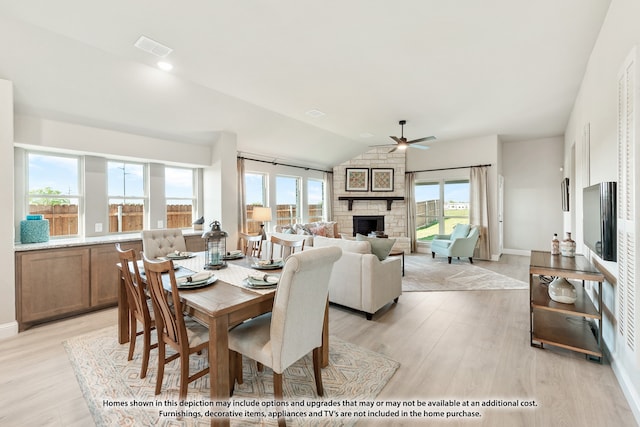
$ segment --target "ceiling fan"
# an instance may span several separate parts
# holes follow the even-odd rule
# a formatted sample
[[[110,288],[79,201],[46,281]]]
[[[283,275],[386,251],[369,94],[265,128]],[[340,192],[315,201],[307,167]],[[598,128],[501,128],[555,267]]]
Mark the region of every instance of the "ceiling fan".
[[[430,136],[417,139],[409,141],[404,137],[403,132],[404,125],[406,124],[406,120],[400,120],[399,123],[401,126],[401,137],[390,136],[395,142],[395,144],[389,144],[377,145],[380,146],[393,146],[389,153],[396,151],[397,149],[404,150],[408,147],[413,147],[421,149],[427,149],[430,147],[417,144],[417,143],[434,140],[437,138],[434,136]]]

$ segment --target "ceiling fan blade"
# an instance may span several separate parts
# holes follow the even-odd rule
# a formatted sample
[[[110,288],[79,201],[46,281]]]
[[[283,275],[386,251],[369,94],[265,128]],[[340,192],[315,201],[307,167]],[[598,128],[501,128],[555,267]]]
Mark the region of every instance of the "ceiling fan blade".
[[[394,147],[398,145],[396,144],[380,144],[376,145],[369,145],[369,147]]]
[[[437,138],[434,136],[428,136],[430,137],[426,137],[417,139],[410,141],[407,142],[410,144],[434,140]]]
[[[402,143],[403,142],[402,139],[394,136],[390,136],[390,138],[391,138],[398,143]]]
[[[398,147],[396,145],[395,147],[391,149],[388,153],[391,153],[397,150]]]
[[[426,150],[430,148],[429,146],[417,145],[418,144],[414,145],[410,145],[407,147],[412,148],[417,148],[422,150]]]

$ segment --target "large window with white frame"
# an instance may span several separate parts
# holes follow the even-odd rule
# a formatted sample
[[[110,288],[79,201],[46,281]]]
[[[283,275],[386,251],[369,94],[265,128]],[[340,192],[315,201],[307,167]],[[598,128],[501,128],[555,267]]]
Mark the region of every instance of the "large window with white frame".
[[[261,221],[253,221],[253,207],[263,207],[267,206],[267,175],[263,173],[249,172],[244,175],[245,187],[245,192],[247,233],[258,234],[261,230]]]
[[[27,213],[34,215],[41,215],[49,221],[50,237],[62,236],[66,237],[78,235],[81,231],[79,222],[82,200],[81,190],[82,186],[80,170],[81,162],[80,157],[52,154],[29,152],[27,156],[27,181],[28,193],[27,202],[28,206]]]
[[[189,168],[165,167],[165,190],[166,208],[167,228],[187,228],[192,227],[194,213],[196,208],[196,199],[194,181],[194,170]]]
[[[144,228],[145,209],[147,197],[145,189],[145,164],[117,161],[107,161],[107,168],[108,194],[108,210],[109,232],[114,233],[121,233],[139,231]]]
[[[470,188],[468,179],[441,179],[416,182],[415,187],[416,211],[416,233],[418,242],[430,242],[437,234],[450,234],[454,226],[460,223],[469,224],[469,195]]]
[[[307,217],[306,221],[309,222],[323,221],[324,216],[323,211],[324,203],[324,181],[320,179],[315,179],[309,178],[307,181],[307,190],[306,194],[307,198]]]
[[[276,221],[277,225],[285,225],[297,223],[302,221],[300,207],[301,202],[300,181],[300,177],[278,175],[276,178]]]

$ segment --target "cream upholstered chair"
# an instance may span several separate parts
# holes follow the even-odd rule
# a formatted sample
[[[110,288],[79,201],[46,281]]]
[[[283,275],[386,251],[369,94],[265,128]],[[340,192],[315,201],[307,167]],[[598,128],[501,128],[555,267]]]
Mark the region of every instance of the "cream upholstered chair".
[[[274,395],[276,399],[282,399],[283,394],[282,378],[284,370],[313,350],[314,373],[318,395],[323,396],[321,372],[321,351],[324,317],[328,294],[329,280],[334,263],[341,256],[341,249],[333,246],[305,251],[293,254],[286,260],[276,292],[272,312],[244,322],[229,332],[229,346],[232,360],[237,360],[233,352],[242,354],[273,370]],[[284,418],[281,418],[278,425],[284,425]],[[235,367],[241,372],[241,362]]]
[[[186,243],[181,229],[156,229],[152,230],[143,230],[141,233],[143,245],[143,251],[146,256],[151,259],[165,256],[170,253],[177,251],[183,252],[186,251]]]
[[[124,280],[128,303],[130,320],[129,327],[130,328],[128,361],[132,360],[136,342],[136,336],[143,334],[143,354],[140,377],[145,379],[147,372],[150,354],[150,350],[157,347],[157,343],[151,344],[151,331],[155,329],[155,323],[153,313],[151,306],[151,301],[147,296],[145,283],[142,281],[137,263],[137,258],[134,249],[123,250],[118,242],[116,247],[120,260],[122,275]],[[136,327],[139,321],[142,327],[142,331],[138,332]],[[133,276],[130,269],[133,268]]]
[[[162,386],[165,364],[180,357],[180,376],[179,397],[181,401],[186,398],[188,384],[209,373],[209,366],[194,374],[189,376],[189,356],[194,353],[199,353],[208,348],[209,330],[189,317],[183,314],[172,261],[154,261],[150,259],[143,252],[143,261],[148,287],[150,291],[154,309],[158,339],[158,367],[155,394],[159,394]],[[162,273],[168,273],[172,292],[168,295],[164,288],[162,277]],[[166,358],[166,345],[170,346],[176,353]],[[171,297],[172,303],[167,299]]]

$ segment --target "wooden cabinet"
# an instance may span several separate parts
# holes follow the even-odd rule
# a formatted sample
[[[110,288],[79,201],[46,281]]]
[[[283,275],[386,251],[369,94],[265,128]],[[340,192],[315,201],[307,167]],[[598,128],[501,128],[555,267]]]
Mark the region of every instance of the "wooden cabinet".
[[[115,248],[115,244],[103,244],[90,247],[91,277],[90,295],[91,307],[98,307],[118,304],[118,289],[120,278],[119,270],[116,268],[116,264],[120,262],[118,254]],[[134,249],[136,253],[140,253],[143,245],[139,242],[128,242],[120,244],[123,249]]]
[[[602,284],[604,280],[604,275],[595,269],[587,259],[579,255],[574,258],[552,255],[548,252],[532,251],[530,262],[530,345],[541,348],[546,344],[552,345],[583,353],[587,356],[601,362],[602,358]],[[541,281],[541,276],[560,277],[582,281],[581,285],[574,283],[577,293],[577,301],[572,304],[566,304],[555,302],[549,297],[546,284]],[[597,306],[591,301],[584,288],[584,281],[598,281]]]
[[[90,264],[89,249],[82,247],[60,249],[44,250],[29,252],[17,252],[16,257],[16,308],[20,331],[26,326],[41,321],[87,310],[90,306]]]

